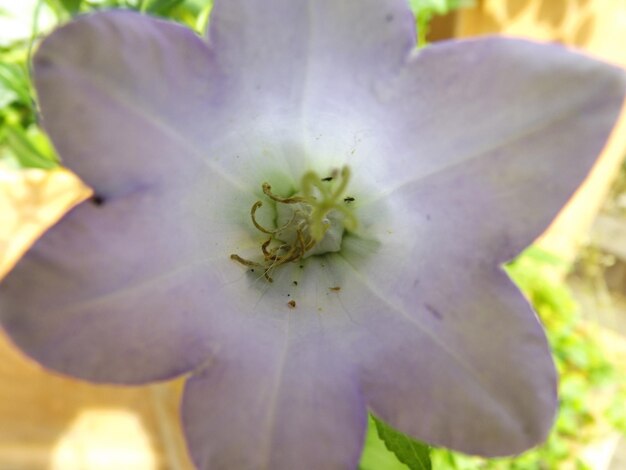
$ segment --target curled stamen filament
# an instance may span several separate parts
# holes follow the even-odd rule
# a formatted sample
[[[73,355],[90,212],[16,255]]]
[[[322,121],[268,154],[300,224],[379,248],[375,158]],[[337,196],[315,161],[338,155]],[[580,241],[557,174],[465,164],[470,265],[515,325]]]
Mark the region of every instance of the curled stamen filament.
[[[292,226],[295,221],[299,211],[295,211],[293,212],[291,220],[282,226],[276,229],[272,230],[267,229],[258,223],[256,219],[256,211],[264,204],[260,201],[257,201],[252,207],[250,212],[252,221],[254,226],[260,231],[267,234],[272,235],[279,233]]]
[[[262,187],[264,194],[274,201],[281,203],[287,204],[291,204],[303,202],[307,202],[307,199],[298,196],[294,197],[283,198],[278,196],[271,192],[271,185],[268,183],[263,183]]]
[[[276,268],[290,262],[300,260],[321,241],[332,226],[328,216],[332,210],[342,214],[342,229],[355,230],[357,226],[357,219],[344,203],[343,197],[350,179],[350,171],[348,167],[343,167],[341,171],[333,170],[332,176],[322,179],[313,171],[308,172],[302,177],[301,184],[302,191],[301,196],[282,197],[273,193],[270,183],[263,183],[262,187],[264,195],[277,204],[300,204],[302,207],[294,207],[290,220],[279,228],[269,229],[260,224],[256,215],[259,208],[263,206],[263,201],[256,201],[251,208],[250,215],[254,227],[261,232],[270,236],[261,245],[261,251],[263,255],[263,262],[256,262],[245,259],[233,253],[230,258],[247,267],[263,269],[264,277],[270,282],[274,281],[269,274]],[[340,180],[337,186],[333,188],[334,184],[327,184],[334,180]],[[287,232],[285,238],[280,234]],[[276,246],[271,246],[272,242],[276,242]]]

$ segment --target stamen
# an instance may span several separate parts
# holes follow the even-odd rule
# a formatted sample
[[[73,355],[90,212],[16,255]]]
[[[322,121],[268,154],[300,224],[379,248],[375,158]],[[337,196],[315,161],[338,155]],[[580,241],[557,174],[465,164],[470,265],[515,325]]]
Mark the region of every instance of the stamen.
[[[256,211],[264,204],[260,201],[258,201],[251,207],[251,218],[254,225],[258,230],[264,233],[272,235],[279,233],[285,230],[291,226],[295,221],[299,211],[294,211],[291,220],[279,228],[272,230],[267,229],[262,226],[257,222],[256,217]]]
[[[271,185],[268,183],[263,183],[262,187],[264,194],[268,196],[271,199],[279,203],[292,204],[306,201],[303,198],[299,197],[282,198],[282,197],[276,195],[271,192]]]
[[[261,248],[265,258],[265,260],[273,259],[273,258],[275,254],[274,252],[269,252],[268,253],[267,248],[272,241],[273,239],[271,236],[268,240],[261,245]]]
[[[262,264],[255,262],[247,260],[243,258],[236,254],[231,254],[230,257],[231,259],[236,261],[245,266],[249,267],[253,267],[264,268]]]
[[[264,233],[272,235],[276,232],[267,229],[262,226],[256,221],[256,216],[255,218],[256,211],[264,204],[260,201],[257,201],[252,207],[250,212],[252,221],[255,227],[260,231]]]
[[[329,214],[334,211],[342,215],[340,229],[356,230],[358,221],[346,203],[356,200],[352,197],[344,197],[350,178],[350,169],[346,166],[339,171],[334,169],[329,177],[321,178],[313,171],[306,172],[301,181],[301,195],[282,197],[273,193],[269,183],[263,183],[262,188],[265,195],[275,203],[288,205],[299,204],[298,208],[294,207],[289,221],[277,229],[269,229],[257,222],[256,211],[264,205],[262,201],[255,202],[250,211],[252,223],[256,229],[270,236],[261,244],[262,262],[251,261],[234,254],[230,255],[232,259],[247,267],[263,269],[264,276],[269,282],[273,282],[271,272],[277,268],[290,262],[300,261],[323,240],[326,234],[332,227]],[[272,242],[277,242],[277,246],[271,247]],[[333,183],[339,179],[338,184]]]

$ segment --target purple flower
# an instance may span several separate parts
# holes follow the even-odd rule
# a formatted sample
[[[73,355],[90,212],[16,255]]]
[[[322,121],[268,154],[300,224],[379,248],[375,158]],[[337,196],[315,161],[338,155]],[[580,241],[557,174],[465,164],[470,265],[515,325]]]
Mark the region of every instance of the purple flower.
[[[199,468],[355,468],[361,451],[369,410],[401,431],[433,444],[489,457],[520,452],[545,439],[557,405],[555,372],[543,331],[531,308],[500,267],[538,236],[583,179],[604,144],[620,108],[626,84],[621,71],[562,48],[513,39],[493,38],[443,43],[414,51],[414,20],[404,0],[216,0],[207,41],[178,25],[122,11],[85,16],[59,29],[43,42],[35,58],[35,78],[44,124],[65,164],[94,189],[94,198],[77,206],[41,238],[0,286],[1,323],[16,344],[46,367],[91,381],[138,384],[189,374],[181,412],[191,454]]]

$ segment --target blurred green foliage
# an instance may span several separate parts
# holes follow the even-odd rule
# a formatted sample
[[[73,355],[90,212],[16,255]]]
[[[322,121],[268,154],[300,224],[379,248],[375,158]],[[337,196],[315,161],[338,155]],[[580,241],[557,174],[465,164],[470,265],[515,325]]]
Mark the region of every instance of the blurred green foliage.
[[[33,99],[33,93],[24,59],[18,55],[13,58],[7,54],[7,58],[0,52],[0,117],[0,159],[13,164],[26,167],[52,168],[57,165],[56,156],[46,136],[37,125]]]

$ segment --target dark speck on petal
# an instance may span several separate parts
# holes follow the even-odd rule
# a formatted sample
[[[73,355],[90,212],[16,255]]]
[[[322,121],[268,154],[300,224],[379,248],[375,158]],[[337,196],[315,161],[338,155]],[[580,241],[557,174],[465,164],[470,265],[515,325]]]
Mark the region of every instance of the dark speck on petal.
[[[428,304],[424,304],[425,307],[428,312],[433,315],[436,319],[441,320],[443,319],[443,315],[437,309],[432,306]]]
[[[106,200],[105,199],[102,195],[95,194],[91,197],[90,201],[91,201],[93,205],[97,206],[101,206],[105,204]]]

